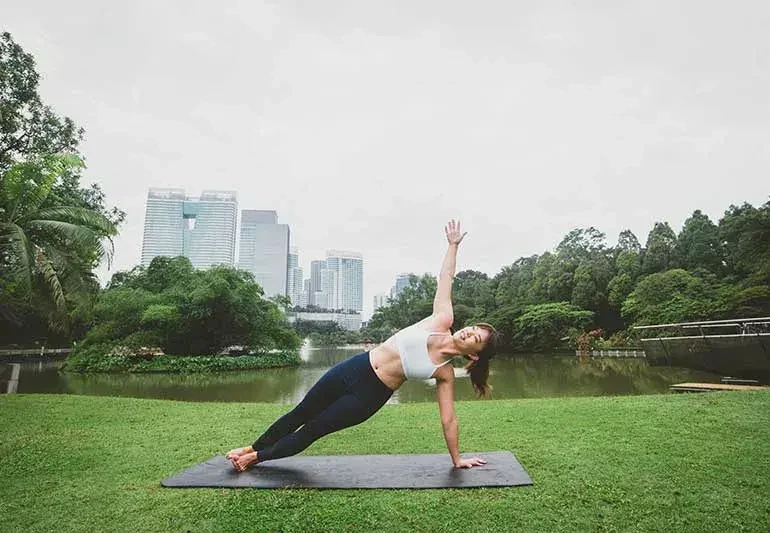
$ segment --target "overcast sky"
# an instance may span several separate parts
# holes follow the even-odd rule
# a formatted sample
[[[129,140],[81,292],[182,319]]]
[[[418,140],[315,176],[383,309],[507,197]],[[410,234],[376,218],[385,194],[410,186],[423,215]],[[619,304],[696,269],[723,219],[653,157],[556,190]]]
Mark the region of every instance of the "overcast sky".
[[[85,128],[86,181],[100,183],[109,201],[129,214],[116,244],[114,271],[139,263],[147,187],[185,187],[191,195],[208,188],[237,190],[241,209],[274,209],[289,228],[307,278],[310,260],[324,257],[325,249],[349,249],[364,254],[364,317],[370,315],[373,294],[388,291],[398,272],[438,272],[444,250],[443,223],[458,217],[469,233],[460,251],[457,270],[474,269],[493,275],[519,257],[552,249],[571,228],[597,226],[613,245],[624,228],[634,231],[643,245],[654,221],[667,220],[677,232],[694,209],[701,209],[716,221],[731,203],[764,204],[770,193],[770,6],[768,1],[509,2],[407,1],[240,2],[142,1],[122,2],[5,0],[0,8],[0,26],[37,59],[44,101]]]

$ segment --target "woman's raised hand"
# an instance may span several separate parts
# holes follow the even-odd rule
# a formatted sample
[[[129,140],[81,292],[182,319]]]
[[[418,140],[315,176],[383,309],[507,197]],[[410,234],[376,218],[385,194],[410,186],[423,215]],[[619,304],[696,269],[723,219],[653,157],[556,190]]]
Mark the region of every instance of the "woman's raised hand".
[[[453,219],[446,224],[445,229],[445,233],[449,244],[455,244],[459,245],[467,233],[461,233],[460,222]]]

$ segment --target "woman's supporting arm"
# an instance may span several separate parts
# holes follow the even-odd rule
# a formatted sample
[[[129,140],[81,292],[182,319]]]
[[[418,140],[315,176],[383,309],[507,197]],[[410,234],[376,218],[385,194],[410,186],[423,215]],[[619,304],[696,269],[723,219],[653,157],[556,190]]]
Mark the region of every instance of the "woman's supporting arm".
[[[458,421],[454,409],[454,372],[451,365],[444,365],[436,371],[435,375],[437,382],[436,392],[439,405],[440,416],[445,440],[452,462],[456,467],[462,462],[459,450],[459,436]]]

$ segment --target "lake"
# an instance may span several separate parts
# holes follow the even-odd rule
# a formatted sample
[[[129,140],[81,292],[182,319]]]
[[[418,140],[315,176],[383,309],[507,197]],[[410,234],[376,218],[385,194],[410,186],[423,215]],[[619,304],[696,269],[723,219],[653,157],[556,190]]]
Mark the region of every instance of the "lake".
[[[22,363],[20,370],[17,393],[43,393],[141,397],[191,401],[297,403],[321,375],[338,362],[357,353],[359,349],[304,347],[301,353],[303,364],[298,367],[208,374],[154,374],[76,375],[59,372],[61,362]],[[493,399],[612,395],[633,395],[666,393],[670,384],[691,381],[719,382],[720,375],[678,367],[650,366],[643,358],[596,358],[585,360],[573,356],[527,355],[497,355],[491,365],[490,383],[494,386]],[[389,403],[435,401],[435,380],[408,381],[394,394]],[[463,369],[457,368],[455,388],[457,400],[470,400],[475,398],[470,382]],[[0,364],[0,392],[6,393],[11,376],[11,364]]]

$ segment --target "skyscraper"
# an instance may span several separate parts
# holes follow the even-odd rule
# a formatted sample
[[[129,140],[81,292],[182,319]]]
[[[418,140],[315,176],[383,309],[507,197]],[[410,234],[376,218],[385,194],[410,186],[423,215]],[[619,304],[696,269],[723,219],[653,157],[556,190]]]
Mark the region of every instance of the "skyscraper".
[[[311,289],[311,281],[309,278],[304,280],[303,285],[303,289],[300,296],[300,307],[306,307],[314,302],[311,299],[312,292]]]
[[[373,311],[375,311],[379,308],[388,305],[388,295],[381,293],[377,293],[373,298]]]
[[[311,262],[311,291],[318,291],[322,290],[321,271],[326,268],[326,260],[315,260]]]
[[[256,210],[242,210],[238,267],[251,272],[264,291],[265,297],[269,297],[277,295],[287,295],[288,262],[289,258],[289,225],[277,223],[277,215],[276,211]]]
[[[184,189],[162,188],[150,188],[147,197],[141,264],[147,266],[155,256],[187,256],[195,268],[205,268],[218,264],[233,265],[235,257],[235,235],[238,205],[236,192],[204,190],[199,198],[187,197]]]
[[[322,279],[325,284],[324,291],[330,290],[328,308],[359,311],[363,311],[363,258],[361,253],[337,250],[328,250],[326,256],[326,270],[332,273],[328,280]]]
[[[287,295],[290,299],[293,306],[301,305],[300,301],[303,290],[303,269],[298,264],[299,259],[298,255],[299,253],[297,247],[291,247],[288,257],[288,281]]]
[[[411,274],[407,273],[402,273],[397,276],[394,287],[392,287],[391,292],[391,298],[396,299],[406,286],[407,287],[410,283],[410,278]]]

